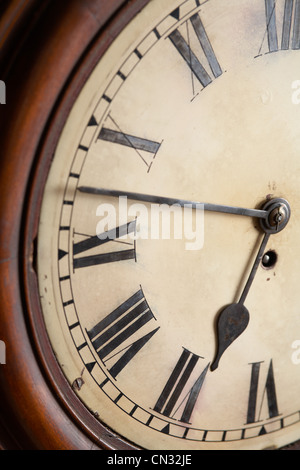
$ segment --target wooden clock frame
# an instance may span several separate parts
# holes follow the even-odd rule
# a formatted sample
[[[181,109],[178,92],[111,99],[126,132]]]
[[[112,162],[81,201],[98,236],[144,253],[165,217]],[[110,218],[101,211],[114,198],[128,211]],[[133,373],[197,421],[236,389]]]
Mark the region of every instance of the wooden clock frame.
[[[149,0],[99,0],[11,0],[2,2],[0,9],[0,62],[1,78],[6,84],[6,105],[1,105],[0,128],[1,144],[0,175],[0,339],[6,345],[6,363],[0,365],[0,449],[37,449],[41,450],[62,449],[134,449],[134,447],[104,427],[85,407],[72,391],[55,360],[44,326],[40,309],[35,266],[35,255],[39,208],[41,203],[42,190],[57,141],[69,111],[80,90],[96,63],[119,32]]]
[[[36,449],[40,450],[137,449],[132,445],[113,433],[99,422],[85,407],[72,391],[55,360],[45,329],[39,303],[35,265],[38,218],[43,188],[57,141],[69,112],[82,86],[99,59],[124,26],[134,17],[149,0],[42,0],[3,0],[0,6],[0,79],[6,83],[6,105],[1,105],[0,124],[1,153],[0,158],[0,339],[6,345],[6,364],[0,364],[0,449]],[[287,448],[300,449],[300,443]]]

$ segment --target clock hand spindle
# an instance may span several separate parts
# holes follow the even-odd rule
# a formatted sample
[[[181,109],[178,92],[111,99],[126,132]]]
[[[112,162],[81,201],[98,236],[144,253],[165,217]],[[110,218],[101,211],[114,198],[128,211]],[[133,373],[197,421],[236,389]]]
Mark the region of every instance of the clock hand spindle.
[[[263,239],[244,289],[238,302],[229,305],[223,309],[219,315],[217,328],[218,332],[218,347],[216,356],[210,367],[212,371],[217,368],[221,357],[226,349],[235,341],[246,328],[249,322],[249,312],[244,303],[248,294],[271,234],[275,234],[282,230],[286,225],[290,217],[290,208],[288,202],[279,198],[267,202],[264,207],[268,212],[268,216],[265,220],[261,222],[261,226],[265,232]]]

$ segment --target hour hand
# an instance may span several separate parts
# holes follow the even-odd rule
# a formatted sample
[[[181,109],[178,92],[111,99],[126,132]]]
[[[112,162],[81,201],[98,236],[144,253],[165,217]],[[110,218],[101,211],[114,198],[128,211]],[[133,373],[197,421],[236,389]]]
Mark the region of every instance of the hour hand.
[[[215,370],[218,366],[220,359],[225,351],[240,335],[246,328],[249,322],[249,313],[244,304],[248,294],[269,239],[271,235],[279,232],[284,229],[288,222],[290,217],[290,207],[287,201],[281,198],[277,198],[269,201],[264,205],[264,209],[268,211],[268,216],[265,220],[261,221],[261,226],[265,233],[247,281],[238,303],[234,303],[224,308],[219,315],[218,322],[217,342],[218,348],[216,356],[211,365],[211,370]]]
[[[245,306],[244,303],[252,283],[261,259],[270,236],[267,232],[264,237],[247,282],[238,303],[231,304],[223,309],[220,314],[218,320],[218,349],[217,354],[211,366],[212,371],[216,369],[223,354],[228,347],[241,335],[248,325],[249,321],[249,314],[248,310]]]

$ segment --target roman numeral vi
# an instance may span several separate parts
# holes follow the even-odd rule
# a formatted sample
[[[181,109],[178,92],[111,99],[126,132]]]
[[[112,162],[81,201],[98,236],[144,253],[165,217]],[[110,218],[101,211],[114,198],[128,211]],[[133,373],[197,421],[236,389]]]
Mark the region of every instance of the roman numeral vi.
[[[247,424],[254,423],[261,419],[260,414],[261,406],[259,408],[258,417],[256,411],[259,398],[258,397],[258,391],[260,372],[261,366],[261,362],[252,363],[252,364],[249,394],[248,404],[247,419]],[[273,363],[271,359],[269,366],[266,380],[262,395],[260,398],[260,406],[262,403],[266,396],[269,418],[273,418],[279,415],[273,369]]]

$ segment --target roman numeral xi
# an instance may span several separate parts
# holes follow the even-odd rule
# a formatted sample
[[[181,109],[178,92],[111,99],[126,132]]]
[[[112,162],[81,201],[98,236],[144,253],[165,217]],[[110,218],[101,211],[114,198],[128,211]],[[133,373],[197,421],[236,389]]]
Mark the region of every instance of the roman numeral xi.
[[[189,42],[189,37],[187,42],[177,28],[169,35],[169,38],[192,72],[200,82],[203,87],[205,87],[211,83],[213,79],[213,77],[216,78],[222,74],[222,70],[216,56],[200,17],[199,14],[195,14],[189,19],[188,24],[191,24],[196,35],[197,39],[204,54],[209,68],[204,66],[196,54],[191,48]]]

